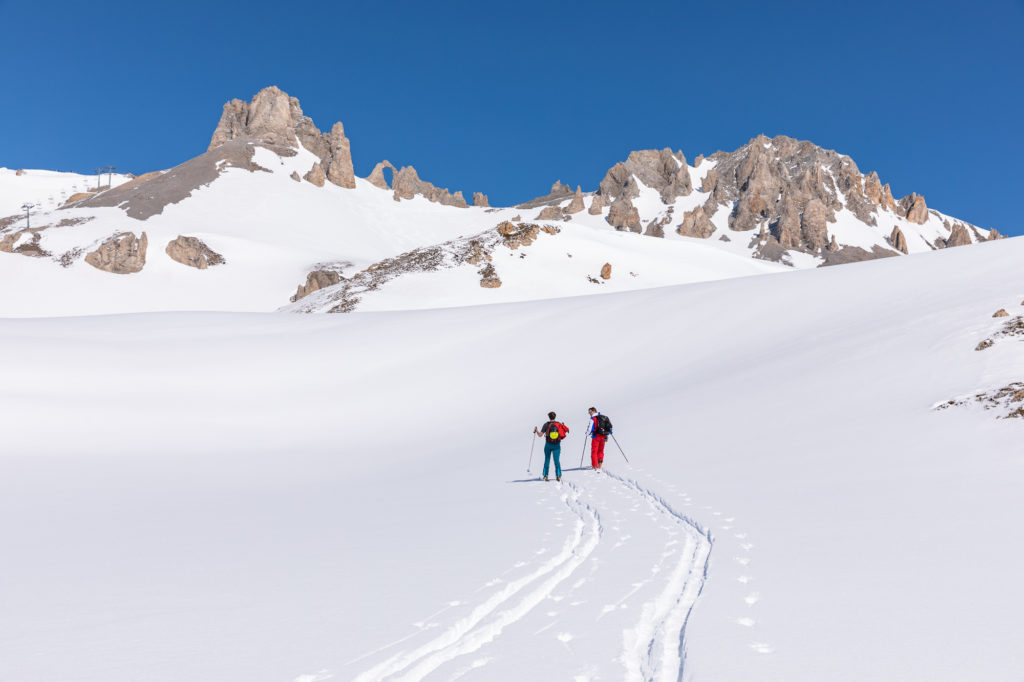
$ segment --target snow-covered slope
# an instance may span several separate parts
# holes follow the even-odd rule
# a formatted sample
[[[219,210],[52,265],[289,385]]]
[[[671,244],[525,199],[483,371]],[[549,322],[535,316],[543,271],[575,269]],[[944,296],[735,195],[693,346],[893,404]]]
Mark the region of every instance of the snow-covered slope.
[[[1017,511],[1024,478],[1019,419],[996,420],[997,411],[931,406],[1020,381],[1024,368],[1021,338],[995,333],[1021,314],[1023,240],[838,267],[587,297],[447,309],[322,316],[189,313],[0,322],[0,367],[5,444],[0,459],[0,534],[5,550],[0,593],[0,679],[464,680],[1013,680],[1019,678],[1024,541]],[[578,469],[585,410],[593,404],[610,415],[630,465],[610,443],[605,475]],[[530,431],[553,408],[569,425],[562,484],[536,482],[540,458]]]
[[[11,169],[0,167],[0,216],[24,215],[23,205],[27,203],[33,205],[32,213],[54,211],[75,194],[84,193],[108,187],[116,187],[130,180],[130,176],[114,173],[98,176],[88,176],[74,173],[44,170]]]

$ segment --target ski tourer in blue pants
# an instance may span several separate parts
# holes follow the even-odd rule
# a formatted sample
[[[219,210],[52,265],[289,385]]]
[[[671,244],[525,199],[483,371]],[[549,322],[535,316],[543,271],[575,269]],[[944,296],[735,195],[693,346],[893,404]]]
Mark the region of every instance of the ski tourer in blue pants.
[[[560,480],[561,475],[560,458],[560,443],[545,442],[544,449],[545,460],[543,470],[543,477],[548,478],[550,460],[553,456],[554,460],[556,477]]]
[[[534,433],[539,437],[545,439],[545,445],[544,449],[545,459],[543,470],[543,480],[547,481],[551,457],[554,457],[556,473],[556,480],[561,481],[560,450],[560,442],[568,435],[569,429],[565,424],[556,421],[556,412],[548,412],[548,421],[539,429],[534,427]]]

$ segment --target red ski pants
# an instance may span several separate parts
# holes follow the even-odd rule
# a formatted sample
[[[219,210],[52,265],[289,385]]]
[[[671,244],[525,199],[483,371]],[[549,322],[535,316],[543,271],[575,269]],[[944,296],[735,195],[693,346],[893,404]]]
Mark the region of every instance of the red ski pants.
[[[591,454],[592,467],[598,468],[603,464],[604,454],[604,449],[607,438],[605,435],[592,435]]]

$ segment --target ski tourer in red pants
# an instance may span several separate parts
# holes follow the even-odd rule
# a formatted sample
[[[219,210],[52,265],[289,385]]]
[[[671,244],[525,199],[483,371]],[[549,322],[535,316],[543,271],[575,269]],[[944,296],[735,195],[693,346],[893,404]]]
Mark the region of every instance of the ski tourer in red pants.
[[[595,434],[592,435],[591,450],[591,456],[592,468],[597,469],[602,467],[604,456],[604,449],[607,438],[607,436]]]
[[[595,470],[602,468],[604,457],[604,450],[608,435],[612,433],[611,422],[606,416],[600,414],[595,408],[591,407],[588,411],[590,415],[590,426],[589,431],[592,439],[591,446],[591,456],[592,468]]]

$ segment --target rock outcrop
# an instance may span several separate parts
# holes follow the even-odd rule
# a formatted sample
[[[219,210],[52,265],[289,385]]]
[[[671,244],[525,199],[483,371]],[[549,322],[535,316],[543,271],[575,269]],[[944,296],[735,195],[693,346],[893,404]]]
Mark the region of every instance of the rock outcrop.
[[[39,228],[23,229],[8,233],[0,239],[0,252],[19,254],[32,257],[49,257],[51,253],[41,247],[41,233],[48,228]]]
[[[390,168],[393,173],[398,173],[397,169],[387,160],[383,160],[376,165],[367,179],[372,184],[377,187],[385,190],[390,188],[383,172],[385,168]]]
[[[563,211],[567,214],[574,214],[583,211],[585,207],[584,205],[583,194],[580,186],[577,186],[575,194],[569,204]]]
[[[927,221],[928,215],[928,211],[924,197],[915,193],[913,193],[902,198],[897,205],[896,210],[897,214],[906,218],[909,222],[917,224],[923,224]]]
[[[342,124],[337,122],[328,133],[322,133],[302,111],[298,99],[289,96],[274,85],[258,92],[249,103],[236,99],[226,103],[208,150],[212,150],[235,139],[244,139],[276,146],[295,149],[300,145],[318,156],[328,181],[341,187],[354,188],[355,182],[349,141],[345,136]]]
[[[710,237],[714,233],[715,228],[706,214],[704,206],[699,206],[694,209],[684,213],[682,223],[677,227],[676,232],[680,235],[690,237],[705,239]]]
[[[489,263],[484,266],[480,272],[481,276],[480,282],[480,286],[484,288],[497,288],[501,286],[502,282],[492,264]]]
[[[612,267],[610,263],[605,263],[602,268],[600,274],[601,278],[605,280],[611,279]]]
[[[864,195],[877,206],[882,204],[882,186],[877,172],[873,171],[864,177]]]
[[[514,250],[522,246],[528,246],[539,237],[540,227],[535,224],[524,223],[519,225],[506,221],[499,224],[496,228],[497,233],[501,238],[503,245]]]
[[[571,187],[557,180],[552,186],[550,191],[547,195],[530,200],[516,206],[516,208],[526,209],[557,205],[573,195]]]
[[[664,204],[672,204],[678,196],[688,196],[693,189],[686,160],[681,150],[673,153],[669,148],[660,150],[641,150],[631,152],[625,162],[618,163],[607,172],[599,187],[599,192],[606,202],[614,202],[621,198],[634,199],[640,194],[636,180],[658,191]]]
[[[564,218],[563,209],[557,206],[550,206],[543,208],[536,218],[536,220],[560,220]]]
[[[886,210],[894,211],[896,207],[889,184],[882,185],[877,173],[873,171],[864,177],[864,196],[874,204],[879,207]]]
[[[908,245],[906,241],[905,236],[899,227],[894,227],[890,237],[890,241],[893,247],[899,251],[905,254],[909,253]]]
[[[331,270],[318,269],[308,273],[306,283],[298,286],[296,293],[289,299],[293,302],[297,301],[315,292],[333,285],[338,284],[341,280],[339,273]]]
[[[1000,309],[994,313],[992,317],[995,318],[1004,317],[1008,317],[1009,313],[1004,309]]]
[[[323,187],[326,181],[326,176],[320,162],[315,162],[310,170],[304,175],[304,179],[316,186]]]
[[[327,138],[329,149],[329,162],[327,168],[327,180],[340,187],[349,188],[355,188],[355,178],[351,154],[350,142],[344,133],[343,124],[339,121],[334,124]]]
[[[606,219],[608,223],[617,229],[622,230],[627,230],[639,233],[641,230],[641,222],[638,209],[632,203],[629,197],[623,196],[611,203],[609,214]]]
[[[211,249],[203,242],[197,238],[180,235],[166,245],[165,251],[170,258],[185,265],[199,269],[203,269],[225,263],[225,258]]]
[[[506,221],[480,233],[413,250],[375,263],[361,271],[339,280],[331,287],[334,277],[321,281],[314,272],[297,295],[327,284],[331,288],[289,308],[297,312],[325,311],[335,313],[350,312],[356,309],[365,294],[379,289],[393,279],[411,273],[422,273],[472,265],[477,269],[481,288],[498,288],[502,283],[494,264],[503,260],[492,256],[496,249],[524,249],[517,254],[519,258],[528,257],[524,250],[543,234],[557,235],[561,230],[556,225],[519,224]]]
[[[593,215],[598,215],[602,214],[604,206],[603,200],[600,194],[595,194],[592,199],[591,204],[588,210],[588,214]]]
[[[968,245],[972,243],[966,228],[962,223],[957,222],[953,225],[950,236],[944,240],[944,246],[947,248]]]
[[[801,233],[803,242],[809,250],[819,251],[825,247],[828,242],[826,221],[827,217],[827,209],[823,202],[817,199],[812,199],[805,205],[801,220]]]
[[[755,138],[739,150],[730,154],[719,152],[711,157],[717,164],[705,177],[701,190],[712,195],[709,201],[720,205],[735,201],[735,206],[729,218],[730,228],[742,231],[755,229],[762,223],[767,223],[774,234],[791,235],[790,244],[781,244],[786,248],[820,249],[827,241],[815,239],[815,244],[803,244],[803,225],[798,229],[794,221],[804,213],[808,202],[816,200],[808,226],[808,233],[817,238],[821,227],[819,218],[823,215],[825,222],[834,222],[834,212],[843,206],[839,199],[840,185],[846,185],[847,201],[851,210],[863,211],[874,206],[862,193],[859,173],[851,159],[807,142],[781,136],[771,139],[762,135]]]
[[[894,211],[896,210],[896,203],[891,191],[890,185],[888,184],[883,185],[882,192],[881,207],[887,210]]]
[[[146,232],[142,232],[141,238],[137,238],[134,233],[128,232],[112,236],[105,241],[95,250],[86,254],[84,261],[100,270],[116,274],[129,274],[141,271],[145,265],[148,242]]]
[[[410,199],[420,195],[433,202],[451,206],[466,208],[467,204],[460,190],[451,195],[447,188],[437,188],[432,184],[420,179],[414,167],[410,166],[404,166],[394,176],[392,186],[395,200]]]
[[[490,207],[487,195],[480,192],[474,192],[473,197],[473,207]]]

